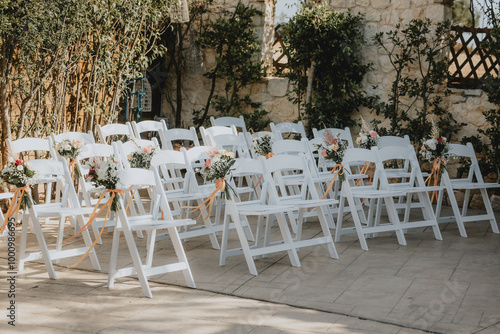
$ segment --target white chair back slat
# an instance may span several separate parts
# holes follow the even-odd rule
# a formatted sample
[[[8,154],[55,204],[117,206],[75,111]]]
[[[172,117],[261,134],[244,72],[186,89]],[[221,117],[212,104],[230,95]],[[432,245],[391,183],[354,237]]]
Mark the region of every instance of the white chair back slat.
[[[242,132],[246,133],[247,131],[245,121],[243,116],[235,117],[227,117],[229,116],[215,118],[212,116],[210,117],[211,125],[214,126],[222,126],[229,127],[233,125],[236,127],[240,128]]]

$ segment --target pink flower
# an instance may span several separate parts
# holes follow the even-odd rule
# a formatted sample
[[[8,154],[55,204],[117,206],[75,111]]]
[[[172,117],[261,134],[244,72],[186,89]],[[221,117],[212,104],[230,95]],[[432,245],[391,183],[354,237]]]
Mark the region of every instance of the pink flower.
[[[15,159],[15,164],[18,166],[23,164],[25,162],[21,159],[17,159],[16,161]]]
[[[209,159],[205,162],[204,166],[208,168],[211,166],[211,159]]]
[[[332,141],[333,144],[336,144],[338,141],[338,139],[334,138]]]
[[[373,131],[370,131],[370,136],[373,138],[377,138],[378,136],[377,132]]]
[[[210,158],[216,157],[215,156],[220,154],[220,152],[215,148],[209,148],[211,149],[207,152],[207,156]]]
[[[146,153],[151,153],[151,152],[153,148],[151,145],[149,145],[145,147],[144,146],[143,151]]]
[[[426,151],[425,145],[422,145],[421,148],[422,151]]]
[[[328,156],[327,155],[326,149],[324,149],[321,151],[321,155],[324,157]]]
[[[72,146],[75,148],[79,148],[84,144],[80,141],[76,141],[76,140],[72,142]]]

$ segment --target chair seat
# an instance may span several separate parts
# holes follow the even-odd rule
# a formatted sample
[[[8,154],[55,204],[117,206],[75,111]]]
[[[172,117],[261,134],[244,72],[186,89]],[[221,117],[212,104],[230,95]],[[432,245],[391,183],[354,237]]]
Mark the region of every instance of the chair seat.
[[[405,193],[401,191],[387,190],[365,189],[358,189],[360,190],[354,189],[356,190],[352,190],[352,196],[358,198],[383,198],[390,197],[403,196],[406,194]]]
[[[191,219],[186,219],[164,220],[152,220],[150,215],[147,215],[143,217],[138,217],[130,218],[130,226],[131,230],[135,231],[140,230],[151,230],[164,229],[174,227],[179,227],[183,226],[192,225],[196,223],[196,221]]]
[[[469,190],[478,189],[486,189],[499,188],[500,184],[496,183],[478,183],[466,181],[456,180],[451,180],[451,184],[454,190],[455,189],[466,189],[464,190],[471,189]]]
[[[86,215],[92,213],[94,209],[93,207],[83,207],[77,208],[65,207],[61,207],[60,203],[50,203],[46,204],[41,204],[35,205],[36,211],[39,217],[67,217],[79,215]]]
[[[238,210],[239,214],[243,215],[252,216],[262,216],[279,213],[290,210],[292,210],[295,208],[293,206],[283,205],[266,205],[255,203],[248,203],[242,202],[244,203],[236,203]]]
[[[292,198],[294,199],[283,199],[280,201],[284,204],[293,206],[296,209],[302,209],[328,205],[328,206],[338,204],[339,202],[338,200],[334,199],[314,199],[306,200],[298,199]]]
[[[390,188],[393,189],[407,193],[417,193],[426,191],[428,192],[435,191],[439,191],[443,189],[443,187],[441,186],[435,186],[413,187],[409,185],[405,184],[390,184]]]

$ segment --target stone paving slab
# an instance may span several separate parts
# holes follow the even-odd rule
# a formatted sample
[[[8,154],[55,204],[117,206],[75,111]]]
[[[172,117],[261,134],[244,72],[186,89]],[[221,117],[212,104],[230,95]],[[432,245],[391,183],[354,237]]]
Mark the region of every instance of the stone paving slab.
[[[112,233],[104,233],[103,244],[96,247],[103,272],[95,272],[87,259],[75,269],[66,269],[76,259],[63,259],[56,269],[58,280],[50,280],[41,261],[27,263],[25,272],[17,277],[18,327],[14,330],[6,325],[5,318],[0,323],[0,333],[79,333],[119,333],[140,331],[170,333],[423,333],[500,333],[500,235],[493,234],[487,221],[466,224],[469,238],[460,238],[456,224],[441,225],[444,241],[435,240],[431,229],[414,229],[407,232],[408,246],[400,246],[392,233],[382,233],[376,238],[368,239],[369,251],[362,251],[355,236],[347,235],[336,245],[340,259],[330,259],[326,249],[321,246],[301,249],[299,255],[302,266],[297,268],[291,266],[286,253],[277,253],[256,261],[259,276],[250,275],[243,256],[229,257],[224,267],[219,266],[219,251],[211,248],[208,238],[200,237],[183,242],[198,290],[186,288],[182,273],[172,273],[150,278],[154,299],[144,298],[138,282],[135,278],[119,278],[111,290],[106,287]],[[174,260],[169,240],[157,242],[155,258]],[[131,263],[127,248],[122,239],[118,266],[125,266]],[[54,244],[56,225],[50,223],[43,227],[49,245]],[[321,231],[313,219],[304,230],[305,237],[311,237]],[[0,276],[6,273],[5,243],[0,244]],[[7,303],[7,286],[3,282],[0,286],[1,301]],[[230,238],[230,247],[238,245],[233,231]],[[30,235],[29,249],[36,249],[34,237]],[[137,239],[140,250],[145,250],[145,240]]]

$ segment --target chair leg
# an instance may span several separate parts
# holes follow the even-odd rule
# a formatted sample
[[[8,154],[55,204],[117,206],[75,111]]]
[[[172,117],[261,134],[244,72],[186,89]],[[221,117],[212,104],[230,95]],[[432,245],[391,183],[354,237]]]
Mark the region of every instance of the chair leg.
[[[229,219],[229,215],[225,214],[224,213],[223,227],[221,243],[221,249],[219,263],[220,266],[224,266],[226,261],[227,255],[227,246],[228,240],[229,226],[230,222]]]
[[[115,229],[113,235],[112,245],[111,252],[109,268],[108,279],[108,288],[112,288],[114,285],[115,278],[116,274],[116,268],[117,260],[119,249],[120,233],[121,233],[120,229],[116,228]]]
[[[463,237],[467,237],[467,235],[462,218],[462,216],[459,208],[457,202],[456,198],[454,194],[452,186],[448,178],[446,178],[445,183],[445,185],[450,202],[457,224],[460,234]],[[446,171],[443,176],[443,177],[447,177],[445,176]]]
[[[18,268],[21,273],[24,269],[24,265],[26,256],[27,234],[30,221],[29,217],[27,213],[23,213],[21,221],[22,221],[21,239],[20,246],[19,261]]]
[[[328,222],[323,207],[317,207],[316,209],[318,212],[318,216],[320,224],[324,237],[328,239],[328,241],[326,244],[328,248],[330,256],[335,259],[339,259],[338,254],[335,245],[334,245],[332,236],[330,231]]]
[[[193,276],[184,250],[177,230],[175,227],[170,227],[168,229],[175,252],[179,261],[186,264],[187,268],[182,271],[187,285],[192,288],[196,288]]]
[[[494,233],[499,234],[499,229],[496,221],[494,212],[489,198],[486,189],[485,190],[484,188],[480,190],[487,213],[491,218],[490,219],[490,224]]]
[[[335,242],[340,242],[341,232],[343,220],[343,214],[345,203],[345,197],[341,195],[340,198],[339,210],[338,212],[337,219],[337,223],[335,233]]]
[[[388,197],[384,198],[387,209],[387,210],[391,223],[396,227],[395,231],[398,241],[399,245],[407,245],[406,241],[395,207],[394,202],[392,197]]]
[[[31,224],[32,229],[37,239],[41,252],[42,258],[45,264],[48,274],[51,279],[57,279],[53,265],[51,261],[49,252],[38,220],[31,211],[29,215],[30,216],[29,220]]]
[[[293,243],[293,239],[290,232],[289,228],[284,219],[283,220],[284,215],[280,214],[276,215],[276,216],[281,233],[284,243],[290,245],[291,249],[287,250],[288,255],[290,259],[292,266],[299,267],[301,266],[297,251]]]

